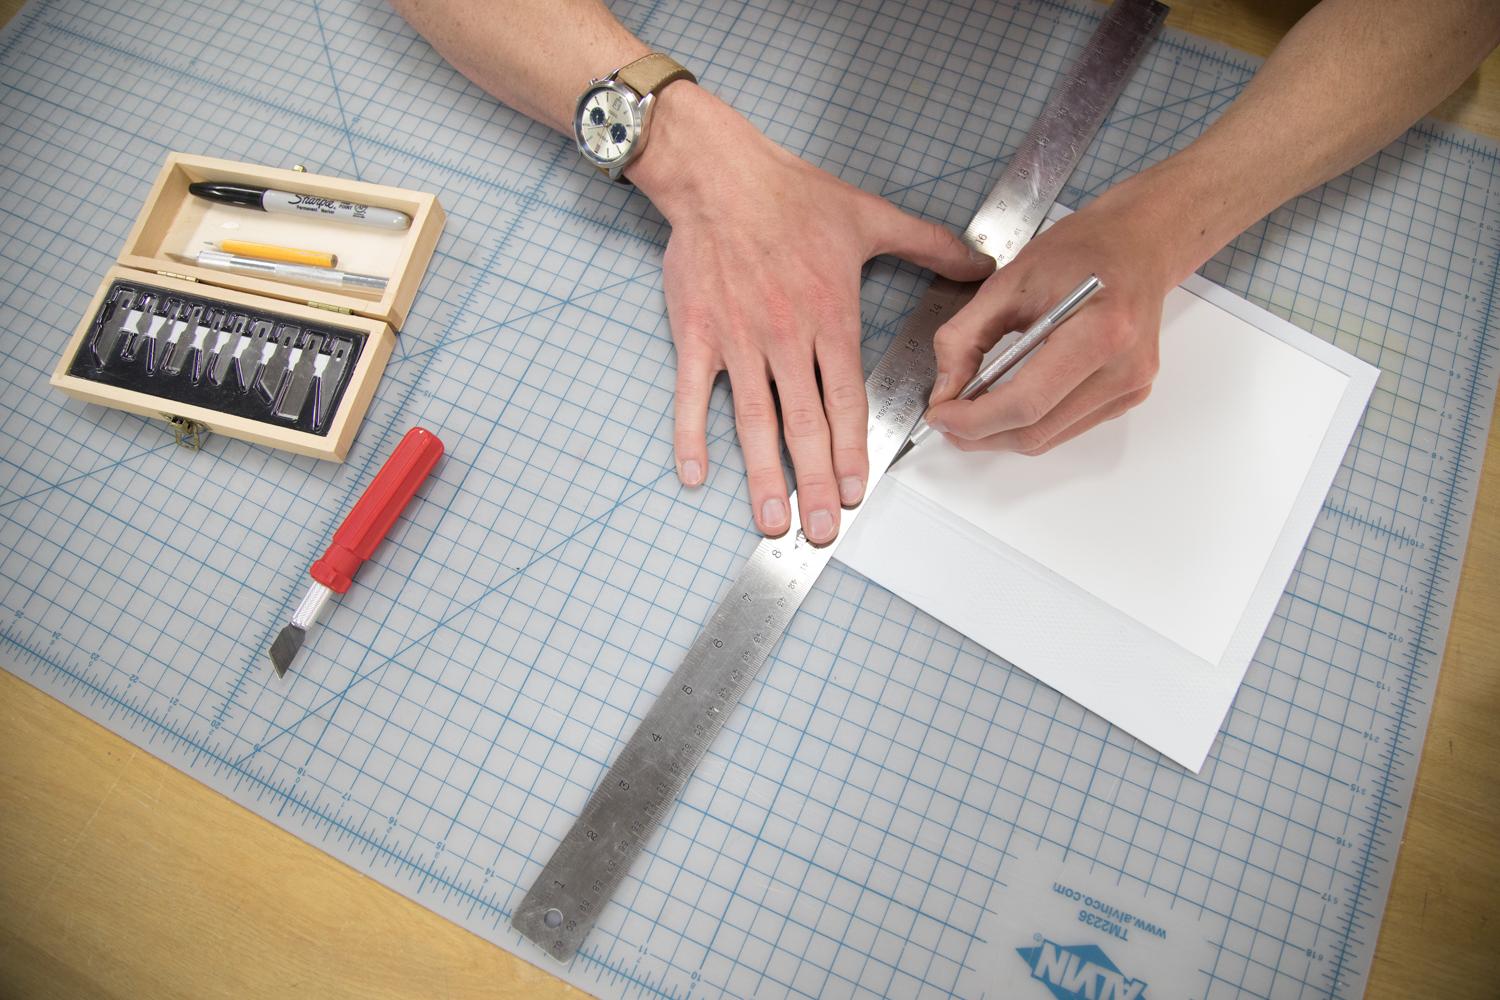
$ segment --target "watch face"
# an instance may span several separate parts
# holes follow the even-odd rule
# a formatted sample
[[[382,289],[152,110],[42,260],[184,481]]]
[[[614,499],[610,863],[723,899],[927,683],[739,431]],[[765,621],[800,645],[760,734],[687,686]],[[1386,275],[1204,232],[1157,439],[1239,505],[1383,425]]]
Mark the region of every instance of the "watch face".
[[[623,163],[629,156],[640,135],[641,127],[639,103],[633,94],[616,84],[602,84],[587,91],[578,104],[575,119],[575,133],[580,149],[587,158],[600,165],[607,167]]]

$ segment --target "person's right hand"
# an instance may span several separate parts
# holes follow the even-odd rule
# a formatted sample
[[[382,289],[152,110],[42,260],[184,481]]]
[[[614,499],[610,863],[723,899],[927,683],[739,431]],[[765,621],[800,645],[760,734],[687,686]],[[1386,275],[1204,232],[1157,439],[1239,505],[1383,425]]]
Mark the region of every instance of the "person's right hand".
[[[1157,370],[1163,297],[1178,279],[1168,250],[1186,242],[1154,213],[1154,200],[1128,181],[1038,235],[1008,264],[985,281],[971,301],[937,331],[934,342],[938,371],[926,422],[962,450],[1002,450],[1037,456],[1142,403],[1148,395]],[[1023,363],[1012,377],[971,401],[956,398],[986,354],[1007,332],[1025,329],[1092,272],[1103,281],[1103,288]]]
[[[994,260],[969,249],[947,228],[907,215],[887,201],[847,184],[777,147],[735,111],[694,84],[675,83],[658,94],[649,143],[627,174],[653,201],[673,227],[663,262],[666,301],[677,357],[675,448],[678,473],[685,485],[699,485],[707,475],[706,416],[712,384],[720,370],[729,375],[754,518],[762,533],[776,537],[790,528],[787,485],[782,472],[780,437],[784,434],[795,471],[802,530],[815,545],[831,541],[837,533],[841,508],[861,501],[868,477],[867,408],[860,346],[859,283],[863,263],[888,252],[957,280],[979,280],[994,271]]]

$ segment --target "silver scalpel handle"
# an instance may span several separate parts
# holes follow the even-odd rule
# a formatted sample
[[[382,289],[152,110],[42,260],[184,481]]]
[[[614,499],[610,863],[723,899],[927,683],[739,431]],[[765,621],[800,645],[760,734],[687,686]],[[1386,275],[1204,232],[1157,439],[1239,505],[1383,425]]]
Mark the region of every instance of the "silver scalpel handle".
[[[1095,273],[1088,278],[1034,322],[1016,342],[985,366],[962,389],[957,398],[972,400],[987,391],[1038,346],[1104,285]],[[924,417],[913,432],[907,443],[897,455],[898,460],[933,432]]]
[[[264,260],[213,250],[200,250],[195,258],[198,265],[215,269],[331,288],[381,292],[386,288],[387,280],[379,276],[359,274],[315,266]]]

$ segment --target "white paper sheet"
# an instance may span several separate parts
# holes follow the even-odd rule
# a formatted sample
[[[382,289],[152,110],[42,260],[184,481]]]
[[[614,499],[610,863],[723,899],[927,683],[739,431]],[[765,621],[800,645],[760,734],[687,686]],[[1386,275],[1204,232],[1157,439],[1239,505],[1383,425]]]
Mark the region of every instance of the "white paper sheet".
[[[1195,275],[1168,296],[1164,306],[1160,371],[1146,403],[1041,457],[963,453],[933,435],[886,476],[837,553],[839,559],[1192,770],[1200,769],[1282,592],[1374,386],[1379,371]]]

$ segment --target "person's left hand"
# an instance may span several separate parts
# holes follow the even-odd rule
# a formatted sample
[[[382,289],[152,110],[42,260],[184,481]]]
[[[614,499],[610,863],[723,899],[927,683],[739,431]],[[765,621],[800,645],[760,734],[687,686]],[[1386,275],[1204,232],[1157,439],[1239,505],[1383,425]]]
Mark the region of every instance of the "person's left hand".
[[[934,340],[939,371],[926,421],[962,450],[1014,450],[1029,455],[1041,454],[1144,401],[1158,367],[1158,338],[1170,264],[1154,250],[1162,236],[1141,223],[1126,199],[1102,199],[1040,233],[1013,261],[987,279],[972,301],[940,328]],[[1009,332],[1023,329],[1074,289],[1090,272],[1098,274],[1104,285],[1006,380],[971,402],[953,398],[976,372],[983,354]]]
[[[754,522],[767,536],[779,536],[794,527],[782,459],[783,437],[794,467],[802,531],[816,545],[837,537],[843,510],[862,501],[868,480],[868,412],[860,345],[860,273],[865,261],[888,252],[957,280],[975,280],[993,271],[993,260],[970,250],[950,229],[908,214],[776,146],[729,106],[696,85],[675,84],[664,91],[654,119],[654,137],[629,175],[673,226],[663,259],[663,287],[677,361],[674,444],[679,478],[688,487],[703,484],[708,468],[706,428],[711,392],[718,373],[727,371]]]

